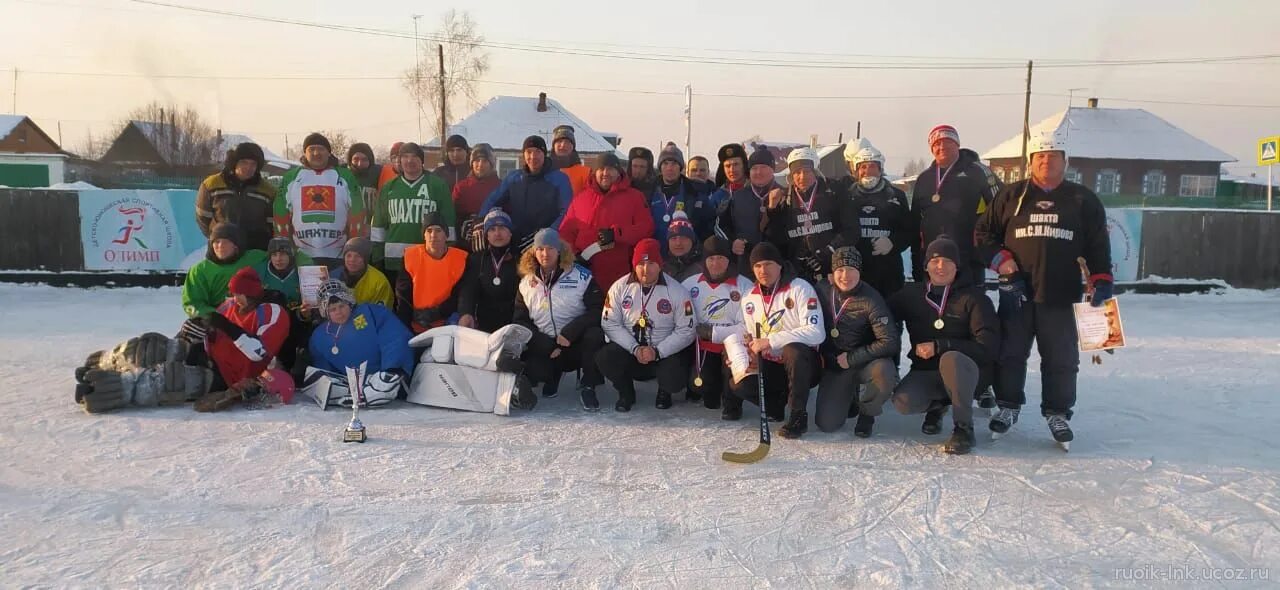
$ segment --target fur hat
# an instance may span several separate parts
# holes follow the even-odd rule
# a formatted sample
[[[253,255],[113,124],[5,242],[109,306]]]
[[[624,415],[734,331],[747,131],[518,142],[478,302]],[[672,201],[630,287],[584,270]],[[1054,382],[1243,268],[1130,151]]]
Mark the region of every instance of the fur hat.
[[[654,156],[651,150],[641,146],[637,146],[630,149],[628,153],[628,163],[633,160],[637,159],[637,158],[646,160],[652,167],[654,160]]]
[[[223,168],[227,171],[231,171],[240,160],[253,160],[257,165],[259,174],[265,163],[265,157],[263,149],[257,143],[245,142],[237,145],[227,153]]]

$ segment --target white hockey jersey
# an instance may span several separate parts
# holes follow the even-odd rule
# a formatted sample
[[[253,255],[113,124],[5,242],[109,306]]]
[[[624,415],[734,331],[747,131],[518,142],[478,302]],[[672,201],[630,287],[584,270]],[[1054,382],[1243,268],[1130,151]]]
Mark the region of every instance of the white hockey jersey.
[[[769,298],[762,295],[759,285],[754,286],[742,300],[742,312],[746,329],[752,337],[766,337],[769,341],[772,350],[763,358],[775,362],[780,361],[783,347],[794,342],[817,348],[825,340],[825,333],[823,312],[815,290],[806,280],[798,278],[791,278],[786,282],[777,287]]]
[[[683,285],[665,273],[648,294],[644,293],[640,283],[629,274],[618,279],[610,288],[605,299],[602,316],[602,327],[609,341],[617,344],[630,352],[640,345],[640,338],[644,338],[650,346],[654,346],[662,359],[678,353],[691,345],[695,337],[695,318],[693,306]],[[644,316],[644,326],[639,325]]]
[[[686,279],[683,283],[693,303],[696,324],[709,324],[712,328],[712,337],[710,341],[700,339],[699,344],[703,350],[719,353],[723,351],[723,340],[730,334],[743,332],[741,299],[753,288],[752,282],[744,276],[732,276],[719,283],[711,283],[703,272]]]
[[[529,312],[530,317],[540,332],[552,338],[558,336],[566,325],[581,316],[586,308],[583,298],[591,284],[592,278],[590,271],[576,263],[573,268],[563,273],[549,289],[545,288],[537,273],[533,273],[521,279],[518,286],[518,296],[522,298]]]

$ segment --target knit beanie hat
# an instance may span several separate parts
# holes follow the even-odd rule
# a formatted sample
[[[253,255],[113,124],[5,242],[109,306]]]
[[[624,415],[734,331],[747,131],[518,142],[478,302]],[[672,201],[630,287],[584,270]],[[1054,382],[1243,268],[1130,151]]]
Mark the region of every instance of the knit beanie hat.
[[[653,262],[661,266],[663,263],[661,252],[661,246],[657,240],[653,238],[644,238],[637,243],[633,252],[632,259],[632,267],[638,266],[642,263],[648,261]]]
[[[505,227],[509,229],[512,227],[512,221],[510,217],[506,212],[499,208],[493,208],[487,213],[483,219],[483,231],[487,232],[495,227]]]
[[[731,243],[725,238],[715,235],[705,239],[702,245],[702,257],[704,260],[713,256],[722,256],[728,258],[732,257]]]
[[[433,211],[424,214],[422,218],[422,228],[424,232],[430,227],[435,226],[441,227],[447,231],[449,226],[444,217],[439,211]]]
[[[749,158],[747,163],[749,169],[757,165],[765,165],[772,169],[776,169],[776,161],[774,156],[767,146],[759,145]]]
[[[237,271],[230,280],[228,286],[228,291],[233,295],[241,295],[256,299],[260,299],[264,293],[263,287],[260,276],[252,267],[245,267]]]
[[[550,247],[560,251],[562,245],[559,234],[554,228],[544,228],[535,233],[532,245],[533,248],[544,247]]]
[[[553,131],[553,135],[552,144],[561,139],[567,139],[576,147],[576,142],[575,131],[573,127],[569,125],[559,125]]]
[[[342,249],[341,253],[343,257],[349,252],[353,252],[357,254],[367,263],[370,259],[372,252],[372,244],[369,239],[361,237],[353,237],[346,242]]]
[[[926,249],[925,260],[926,264],[935,258],[940,257],[945,258],[953,262],[958,264],[960,258],[958,245],[948,235],[942,235],[931,242]]]
[[[267,250],[269,255],[278,252],[282,252],[287,254],[292,258],[295,254],[295,250],[293,242],[290,238],[282,236],[277,236],[270,239],[268,243]]]
[[[421,146],[413,142],[406,142],[401,144],[397,154],[400,156],[410,155],[418,157],[420,159],[425,161],[425,151]]]
[[[834,270],[841,267],[852,267],[860,271],[862,270],[862,258],[860,253],[855,246],[846,246],[838,249],[833,252],[831,262],[831,269]]]
[[[307,147],[315,145],[323,146],[327,150],[332,151],[331,145],[328,139],[318,132],[313,132],[304,138],[303,146],[304,152]]]
[[[668,239],[672,237],[684,237],[688,238],[696,243],[696,233],[686,214],[682,211],[678,211],[674,215],[668,227]]]
[[[951,139],[958,144],[960,140],[958,133],[954,127],[950,125],[943,124],[935,127],[930,131],[928,138],[928,145],[933,146],[939,139]]]
[[[479,159],[481,159],[489,161],[491,165],[496,164],[494,153],[492,147],[487,143],[477,143],[472,149],[470,157],[470,161],[474,162]]]
[[[685,162],[683,152],[672,142],[668,142],[660,152],[657,163],[659,167],[664,163],[668,161],[673,161],[677,163],[682,170],[685,166]]]
[[[610,167],[615,168],[619,173],[619,175],[625,177],[628,172],[627,168],[615,153],[607,152],[599,157],[595,169],[597,170]]]
[[[750,263],[753,265],[765,261],[772,261],[783,265],[783,258],[777,246],[770,242],[761,242],[752,248],[750,256]]]
[[[223,222],[215,225],[211,228],[208,240],[210,244],[217,239],[226,239],[231,241],[238,249],[243,250],[244,239],[242,231],[237,224],[229,222]]]
[[[529,135],[524,141],[522,145],[522,150],[526,150],[530,148],[535,148],[545,153],[548,151],[545,139],[538,135]]]
[[[448,137],[445,144],[446,149],[460,148],[466,150],[470,149],[466,139],[462,135],[455,134]]]

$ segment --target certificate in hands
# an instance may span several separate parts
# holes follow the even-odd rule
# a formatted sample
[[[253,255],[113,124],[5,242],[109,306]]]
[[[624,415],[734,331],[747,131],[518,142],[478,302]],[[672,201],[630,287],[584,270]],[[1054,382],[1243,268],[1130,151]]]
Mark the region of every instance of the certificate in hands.
[[[1074,304],[1074,313],[1078,334],[1079,348],[1081,352],[1092,352],[1125,347],[1125,338],[1117,298],[1111,298],[1098,307],[1083,302]]]

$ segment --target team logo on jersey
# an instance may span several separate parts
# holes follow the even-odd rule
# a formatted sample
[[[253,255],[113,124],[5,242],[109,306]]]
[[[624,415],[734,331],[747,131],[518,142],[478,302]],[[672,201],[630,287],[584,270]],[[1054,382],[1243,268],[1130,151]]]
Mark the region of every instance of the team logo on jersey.
[[[699,291],[698,287],[694,286],[690,291],[690,297],[693,298],[697,298]]]
[[[704,308],[704,312],[708,319],[715,320],[722,319],[724,310],[729,305],[729,300],[725,299],[716,299],[707,303],[707,304]]]
[[[633,301],[632,297],[628,295],[623,299],[622,304],[622,310],[630,310],[632,306],[632,301]]]
[[[745,306],[744,312],[749,315],[753,315],[755,308],[753,302],[748,302]]]
[[[1041,210],[1049,210],[1055,207],[1055,203],[1052,201],[1037,201],[1035,204],[1036,207]]]
[[[302,188],[301,219],[303,223],[333,223],[336,218],[336,192],[334,186],[320,185],[311,185]]]
[[[818,302],[816,298],[810,298],[807,303],[807,310],[816,310],[818,307]]]
[[[353,324],[356,330],[364,330],[367,326],[367,321],[364,315],[360,314],[355,317],[353,321]]]
[[[781,321],[784,314],[784,310],[780,310],[770,313],[767,319],[767,324],[771,327],[777,326]]]
[[[672,309],[671,302],[667,299],[660,299],[657,304],[657,311],[662,314],[671,313]]]
[[[889,198],[888,203],[895,205],[901,206],[902,204],[900,200],[895,196],[896,197]]]
[[[785,308],[789,310],[794,308],[794,303],[792,299],[788,297],[785,301]]]
[[[862,212],[866,214],[870,214],[874,213],[876,209],[874,206],[869,205],[867,206],[862,207]]]
[[[812,325],[817,325],[819,320],[817,315],[811,315],[809,318],[809,323]]]
[[[741,297],[739,291],[735,290],[730,292],[730,300],[734,302],[739,302]]]

